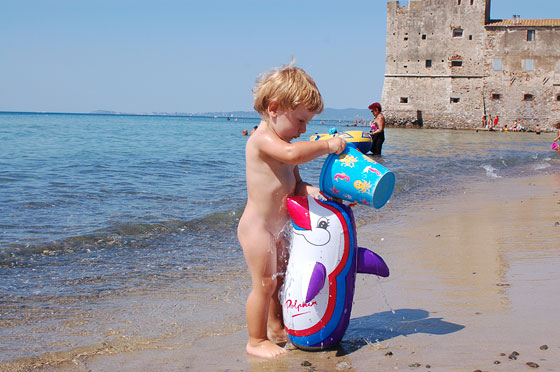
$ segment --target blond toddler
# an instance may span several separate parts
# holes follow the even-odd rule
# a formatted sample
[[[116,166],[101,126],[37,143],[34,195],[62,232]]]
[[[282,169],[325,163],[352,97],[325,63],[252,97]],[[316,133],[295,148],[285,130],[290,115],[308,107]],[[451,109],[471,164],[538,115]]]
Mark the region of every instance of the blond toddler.
[[[281,274],[285,269],[285,242],[282,236],[282,231],[288,219],[286,198],[296,195],[311,195],[319,198],[319,189],[303,182],[299,174],[298,165],[330,153],[341,153],[347,144],[342,138],[336,137],[327,141],[308,141],[290,142],[305,132],[307,123],[318,113],[323,110],[323,101],[316,84],[306,72],[299,68],[290,65],[264,73],[258,80],[254,90],[254,107],[262,116],[261,123],[246,143],[246,177],[248,197],[246,206],[238,226],[238,237],[251,276],[252,288],[246,303],[246,314],[249,336],[246,351],[250,354],[271,359],[286,353],[285,349],[277,344],[287,340],[282,318],[282,308],[278,294],[281,283]]]

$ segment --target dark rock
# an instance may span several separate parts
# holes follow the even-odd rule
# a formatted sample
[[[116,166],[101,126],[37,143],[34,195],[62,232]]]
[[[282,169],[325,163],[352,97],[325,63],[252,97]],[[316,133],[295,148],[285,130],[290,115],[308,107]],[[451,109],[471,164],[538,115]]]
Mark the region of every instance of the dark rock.
[[[547,350],[548,349],[548,345],[544,344],[546,345],[541,345],[540,348],[540,350]]]
[[[512,353],[513,354],[511,354],[507,357],[511,360],[517,360],[517,356],[516,355]]]
[[[308,367],[312,365],[312,363],[306,360],[305,362],[304,360],[301,364],[301,366]]]
[[[537,363],[533,362],[527,362],[526,365],[532,368],[539,368],[539,365]]]
[[[409,367],[416,368],[421,366],[421,364],[416,362],[417,363],[413,363],[409,365]]]
[[[502,363],[498,360],[495,360],[494,363],[495,364],[499,364]]]

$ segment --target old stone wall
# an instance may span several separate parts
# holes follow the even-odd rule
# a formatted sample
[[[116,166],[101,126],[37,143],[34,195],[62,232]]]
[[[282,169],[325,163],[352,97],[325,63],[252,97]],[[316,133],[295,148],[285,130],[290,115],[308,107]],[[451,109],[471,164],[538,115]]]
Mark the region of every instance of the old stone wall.
[[[521,122],[524,126],[533,127],[538,123],[543,127],[550,127],[560,120],[560,48],[551,46],[560,44],[560,29],[549,28],[523,27],[510,28],[504,27],[489,27],[487,34],[486,53],[485,65],[487,73],[484,86],[486,101],[487,112],[493,115],[499,115],[506,123]],[[527,36],[529,30],[534,30],[534,40],[528,41]]]
[[[543,127],[549,127],[560,120],[560,48],[551,48],[550,45],[560,45],[560,27],[528,27],[536,32],[535,40],[527,42],[527,30],[519,27],[493,27],[490,18],[490,0],[422,0],[409,2],[408,6],[400,6],[398,1],[389,1],[387,7],[386,66],[382,100],[385,116],[389,125],[420,125],[426,127],[480,128],[483,115],[500,115],[501,123],[521,120],[526,127],[533,127],[538,123]],[[524,65],[526,59],[533,59],[534,71],[526,71]],[[496,69],[497,63],[502,69]]]

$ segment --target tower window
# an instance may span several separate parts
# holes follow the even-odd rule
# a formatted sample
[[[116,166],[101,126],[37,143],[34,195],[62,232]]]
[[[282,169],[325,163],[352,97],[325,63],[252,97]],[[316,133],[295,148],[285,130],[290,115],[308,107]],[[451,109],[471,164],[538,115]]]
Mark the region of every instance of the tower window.
[[[536,32],[535,30],[528,30],[527,33],[527,41],[533,41],[535,40],[535,36]]]
[[[560,95],[559,93],[556,97],[556,101],[560,102]]]
[[[497,93],[493,93],[492,96],[492,100],[500,100],[501,98],[501,94]]]
[[[461,4],[461,0],[457,0],[458,5],[460,6]]]
[[[432,66],[432,60],[426,60],[425,63],[425,67],[427,68],[431,68]]]
[[[453,37],[462,37],[463,35],[463,29],[461,28],[457,28],[453,30]]]
[[[458,103],[460,102],[460,98],[456,97],[451,97],[450,99],[450,103]]]
[[[532,101],[534,100],[534,96],[531,94],[524,94],[523,99],[523,101]]]
[[[400,103],[404,104],[408,103],[408,97],[400,97]]]
[[[426,34],[422,34],[422,40],[426,40],[427,39],[427,35]]]
[[[454,67],[461,67],[463,62],[462,60],[452,60],[451,62],[451,66]]]
[[[493,67],[494,71],[501,71],[502,69],[502,59],[500,58],[495,58],[493,61]]]

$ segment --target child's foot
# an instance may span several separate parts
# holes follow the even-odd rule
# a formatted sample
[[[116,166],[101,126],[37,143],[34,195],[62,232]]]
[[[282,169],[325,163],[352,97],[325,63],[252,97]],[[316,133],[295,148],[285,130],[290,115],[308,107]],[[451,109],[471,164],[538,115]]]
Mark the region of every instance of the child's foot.
[[[267,332],[267,336],[269,340],[277,344],[286,343],[288,339],[287,337],[287,333],[284,327],[280,329],[275,331],[270,328],[268,328]]]
[[[248,343],[246,349],[247,353],[260,357],[265,358],[275,358],[282,355],[286,354],[288,351],[268,340],[263,340],[253,344]]]

